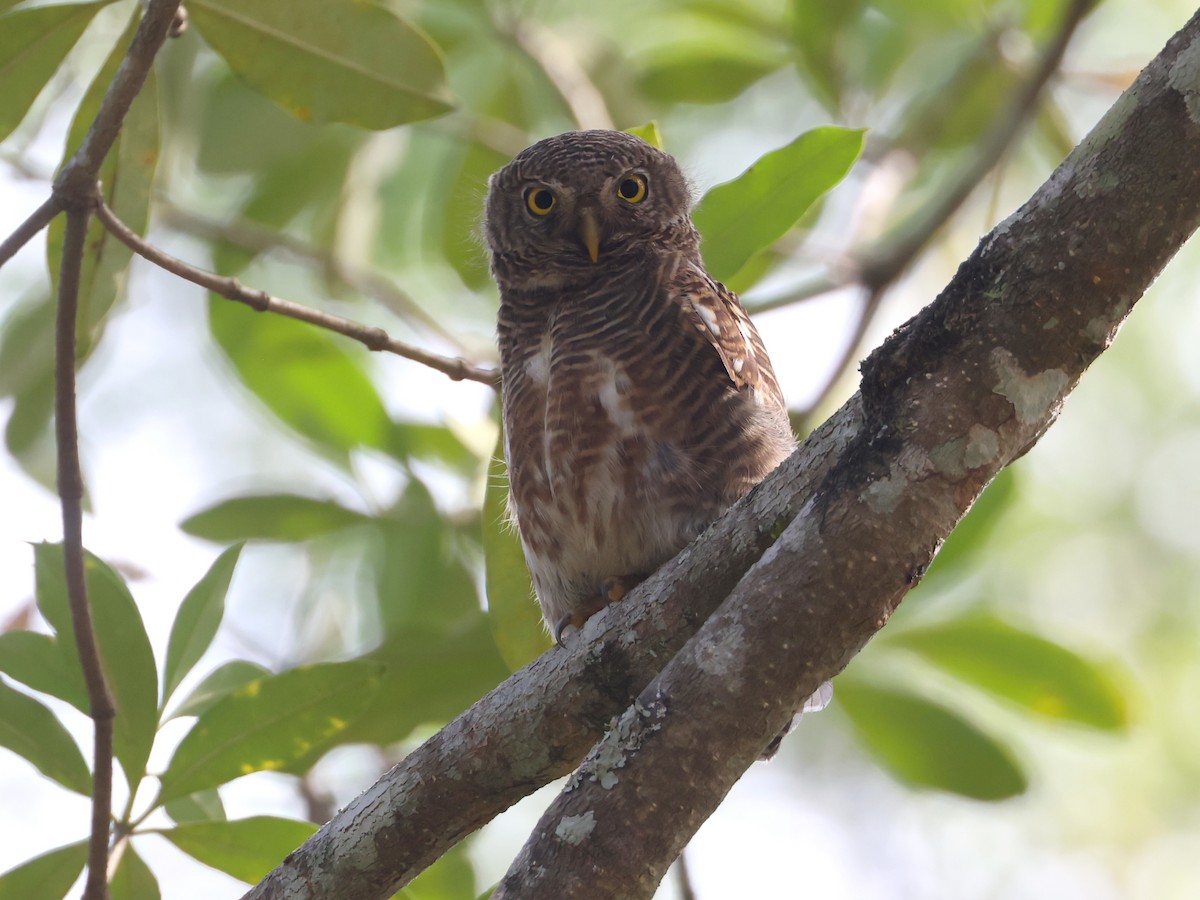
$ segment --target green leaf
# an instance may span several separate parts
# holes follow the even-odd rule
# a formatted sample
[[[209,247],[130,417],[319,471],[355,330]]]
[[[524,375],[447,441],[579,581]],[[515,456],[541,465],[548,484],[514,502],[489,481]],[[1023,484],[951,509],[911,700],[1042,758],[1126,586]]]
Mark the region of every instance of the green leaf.
[[[241,540],[301,541],[373,520],[362,514],[348,509],[332,501],[315,499],[296,495],[272,494],[232,498],[188,517],[180,526],[185,533],[217,542]]]
[[[201,715],[219,700],[238,688],[272,674],[269,670],[257,664],[242,660],[233,660],[220,666],[205,677],[172,714],[170,718]]]
[[[105,202],[135,233],[144,234],[148,225],[150,200],[159,152],[158,102],[156,77],[152,69],[123,122],[119,135],[101,166],[98,177]],[[85,358],[98,339],[106,316],[123,288],[132,251],[110,234],[94,217],[89,224],[81,275],[77,326],[79,359]],[[82,100],[69,129],[66,148],[68,157],[81,145],[100,108],[104,96],[125,57],[141,19],[140,9],[135,9],[124,33],[113,49]],[[66,218],[61,216],[53,221],[47,231],[48,262],[55,285],[61,263]]]
[[[732,44],[715,53],[706,52],[652,59],[643,69],[638,80],[638,87],[649,97],[664,102],[710,104],[727,102],[737,97],[753,84],[780,67],[783,59],[778,56],[757,56],[750,53],[742,53],[736,45]]]
[[[75,648],[71,646],[64,646],[61,638],[28,631],[13,631],[0,634],[0,671],[31,688],[69,703],[86,714],[89,701],[79,668]]]
[[[256,680],[234,690],[205,710],[178,746],[166,771],[161,777],[161,802],[218,786],[255,771],[301,771],[311,765],[366,708],[379,688],[382,666],[361,662],[343,662],[302,667]]]
[[[939,624],[903,630],[887,642],[911,650],[960,679],[1044,717],[1073,722],[1106,731],[1123,731],[1128,725],[1127,700],[1110,674],[1099,664],[1039,636],[1014,627],[990,615],[975,614]]]
[[[120,859],[109,883],[109,900],[160,900],[161,895],[157,881],[151,870],[136,852],[132,844],[127,842],[122,849]]]
[[[386,665],[383,682],[370,707],[339,737],[339,743],[365,743],[390,744],[406,738],[415,727],[424,724],[441,725],[453,718],[511,674],[499,654],[484,616],[480,613],[471,621],[450,632],[428,632],[413,627],[388,637],[382,646],[362,658]]]
[[[383,544],[377,567],[376,589],[380,616],[385,633],[390,636],[412,628],[440,631],[456,630],[466,623],[482,618],[475,580],[463,561],[455,544],[455,533],[443,519],[426,487],[416,478],[410,482],[395,508],[376,522]]]
[[[790,0],[790,11],[792,40],[801,68],[809,77],[810,83],[818,97],[830,110],[836,111],[840,108],[842,92],[847,82],[845,45],[854,35],[854,26],[861,17],[865,4],[864,0],[844,0],[834,3],[823,0]]]
[[[756,253],[766,248],[790,229],[817,199],[842,180],[861,152],[865,131],[824,126],[807,132],[789,144],[765,155],[734,180],[714,187],[703,197],[692,218],[703,236],[702,248],[709,272],[719,280],[731,278]]]
[[[57,474],[54,468],[55,446],[51,426],[55,389],[53,373],[46,370],[38,382],[17,394],[5,430],[5,443],[10,453],[30,478],[51,492],[55,491]]]
[[[5,87],[0,93],[0,140],[6,139],[20,123],[47,82],[54,74],[97,12],[108,3],[102,2],[38,7],[6,12],[0,18],[0,83]]]
[[[91,776],[83,756],[74,740],[51,711],[35,699],[17,691],[0,680],[0,746],[6,747],[29,761],[43,774],[69,789],[89,796],[92,788]]]
[[[82,841],[50,851],[0,875],[0,900],[62,900],[81,873],[86,862],[88,850],[87,843]]]
[[[212,788],[167,802],[164,806],[164,810],[171,819],[178,824],[205,821],[226,821],[226,813],[218,791]]]
[[[479,468],[480,456],[467,446],[449,427],[411,422],[395,422],[392,428],[389,453],[397,459],[413,459],[441,464],[467,476],[474,477]]]
[[[192,822],[156,832],[202,863],[248,883],[256,883],[262,879],[290,853],[317,831],[317,826],[307,822],[268,816],[257,816],[243,819],[220,822]]]
[[[192,84],[203,105],[198,130],[199,143],[195,159],[197,167],[206,173],[227,175],[247,173],[258,176],[290,157],[305,155],[306,145],[321,138],[322,129],[299,122],[226,69],[213,74],[211,82]],[[310,174],[318,176],[324,174],[316,170]]]
[[[755,82],[786,64],[789,50],[773,30],[749,26],[722,6],[713,5],[701,10],[697,4],[686,4],[660,18],[653,29],[646,29],[632,60],[639,89],[650,99],[666,102],[717,103],[734,99]]]
[[[386,450],[391,421],[380,398],[362,365],[364,354],[351,355],[346,340],[315,327],[278,316],[257,314],[238,304],[214,297],[210,302],[209,321],[214,337],[236,368],[244,383],[282,422],[316,444],[318,448],[345,465],[349,451],[364,446]]]
[[[278,161],[252,170],[255,180],[241,207],[240,219],[280,231],[299,218],[312,230],[321,222],[335,217],[342,202],[349,168],[355,154],[365,141],[362,135],[349,129],[314,128],[308,140],[293,142]],[[214,266],[221,274],[238,275],[262,250],[217,241],[214,255]],[[220,138],[236,145],[253,139],[254,129],[249,129],[249,136],[243,135],[236,139]],[[211,143],[216,137],[204,136],[205,143]],[[296,185],[302,183],[306,188],[302,191],[296,191]]]
[[[48,293],[39,293],[25,298],[5,316],[0,334],[0,396],[16,396],[28,390],[53,375],[54,334],[56,303]]]
[[[142,777],[158,723],[157,671],[153,654],[137,606],[120,576],[91,553],[85,555],[85,570],[88,598],[103,669],[117,710],[114,725],[114,751],[130,784],[137,785]],[[41,543],[34,546],[38,607],[64,646],[74,651],[75,641],[64,574],[64,557],[62,544]],[[82,680],[77,656],[73,651],[68,658]]]
[[[503,459],[504,443],[502,435],[488,472],[483,511],[483,540],[485,556],[485,581],[488,605],[488,620],[498,649],[509,669],[514,672],[551,647],[552,641],[543,625],[518,535],[506,512],[508,485],[506,469]]]
[[[163,674],[162,706],[164,707],[178,685],[205,653],[215,636],[223,616],[226,594],[242,548],[240,543],[220,554],[197,584],[191,589],[179,608],[171,628]]]
[[[475,874],[464,843],[460,843],[427,868],[403,889],[400,896],[408,900],[459,900],[476,897],[477,892]]]
[[[658,124],[656,120],[652,120],[643,125],[626,129],[626,133],[633,135],[642,139],[652,146],[661,150],[665,150],[665,148]]]
[[[847,714],[864,746],[898,779],[914,786],[936,788],[980,800],[1002,800],[1024,793],[1028,780],[1008,747],[981,731],[952,711],[906,691],[872,685],[843,675],[836,682],[837,706]]]
[[[509,161],[507,155],[477,142],[471,142],[465,146],[459,163],[445,191],[445,201],[442,207],[441,252],[468,286],[478,289],[490,281],[486,254],[480,248],[479,231],[481,200],[486,194],[488,177]]]
[[[365,2],[331,3],[320,0],[292,0],[286,4],[267,0],[197,0],[188,4],[193,25],[241,78],[302,121],[325,122],[340,121],[376,131],[443,114],[454,105],[447,86],[440,53],[423,33],[384,7]]]

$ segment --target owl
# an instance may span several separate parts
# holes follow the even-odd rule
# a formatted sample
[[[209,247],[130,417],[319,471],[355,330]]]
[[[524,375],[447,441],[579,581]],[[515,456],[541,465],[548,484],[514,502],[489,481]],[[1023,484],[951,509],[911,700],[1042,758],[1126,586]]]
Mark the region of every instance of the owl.
[[[761,338],[735,294],[706,273],[692,220],[690,187],[673,157],[626,133],[595,130],[560,134],[530,146],[489,179],[484,228],[491,269],[500,291],[498,337],[502,374],[504,436],[510,488],[509,503],[545,622],[557,640],[652,573],[796,449],[782,395]]]

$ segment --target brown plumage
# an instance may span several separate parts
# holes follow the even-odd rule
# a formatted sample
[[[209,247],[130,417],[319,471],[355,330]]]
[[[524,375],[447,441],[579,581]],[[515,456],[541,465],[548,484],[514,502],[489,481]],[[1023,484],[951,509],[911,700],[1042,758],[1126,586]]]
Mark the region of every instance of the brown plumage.
[[[661,566],[796,448],[783,398],[760,337],[735,295],[706,274],[690,214],[690,191],[673,157],[621,132],[584,131],[550,137],[525,150],[490,179],[486,210],[486,237],[501,298],[498,328],[503,380],[503,413],[511,508],[545,620],[558,638]]]

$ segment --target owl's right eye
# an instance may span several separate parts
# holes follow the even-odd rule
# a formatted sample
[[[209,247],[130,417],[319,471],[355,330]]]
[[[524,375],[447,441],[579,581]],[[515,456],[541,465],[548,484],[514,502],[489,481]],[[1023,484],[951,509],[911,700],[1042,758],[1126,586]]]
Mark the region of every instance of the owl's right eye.
[[[525,194],[526,205],[530,212],[538,216],[546,216],[553,208],[557,199],[550,190],[543,187],[535,187],[527,190]]]

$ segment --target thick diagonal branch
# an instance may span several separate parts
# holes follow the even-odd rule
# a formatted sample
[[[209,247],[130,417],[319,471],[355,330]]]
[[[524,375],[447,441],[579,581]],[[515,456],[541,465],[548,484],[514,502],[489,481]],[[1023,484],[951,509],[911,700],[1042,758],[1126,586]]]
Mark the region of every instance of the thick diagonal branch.
[[[846,666],[920,578],[936,549],[992,477],[1039,439],[1088,365],[1107,348],[1133,305],[1200,222],[1200,18],[1198,12],[1033,198],[985,239],[938,298],[869,357],[863,367],[862,426],[799,514],[695,636],[628,708],[545,814],[493,898],[649,898],[683,846],[807,696]]]
[[[711,807],[789,715],[795,700],[843,664],[882,622],[989,476],[1038,435],[1079,373],[1104,348],[1136,298],[1200,220],[1200,56],[1195,18],[1034,200],[987,239],[946,292],[870,361],[863,389],[755,491],[633,595],[588,623],[575,646],[552,650],[496,689],[410,755],[348,806],[246,897],[385,899],[465,835],[577,762],[613,716],[634,699],[717,605],[733,592],[753,610],[731,600],[707,635],[683,656],[718,694],[718,708],[695,712],[696,698],[671,679],[666,726],[618,769],[612,818],[597,814],[585,844],[571,845],[600,809],[602,789],[583,779],[591,806],[569,810],[557,802],[522,861],[561,854],[553,870],[564,876],[585,852],[584,872],[638,865],[633,881],[654,880],[651,870]],[[642,752],[712,715],[727,727],[691,744],[712,756],[713,783],[698,796],[695,808],[680,811],[678,796],[654,809],[637,794],[646,779],[674,788],[659,758],[635,776]],[[756,644],[736,639],[732,615],[757,638],[766,624],[780,628],[753,657]],[[647,846],[633,855],[612,833],[635,809],[643,815],[626,836]],[[592,874],[586,895],[560,885],[542,896],[599,896]],[[703,647],[713,648],[707,665],[736,677],[705,672]],[[745,692],[759,679],[768,687],[753,697]],[[646,695],[641,708],[654,710],[657,696]],[[680,754],[671,773],[694,759]],[[802,631],[808,644],[786,641]],[[560,831],[564,816],[579,816]],[[755,577],[741,578],[757,562]]]

